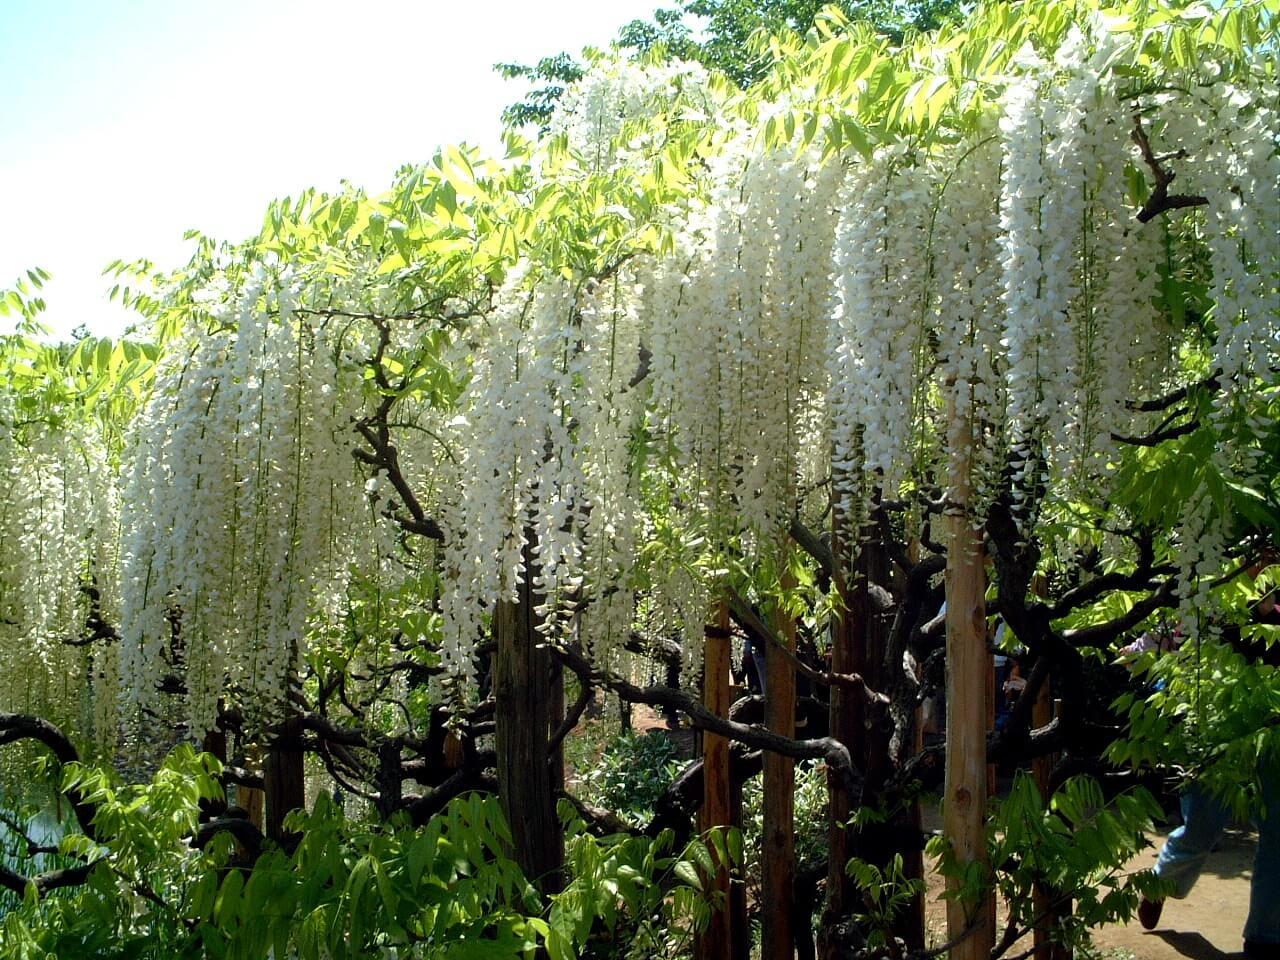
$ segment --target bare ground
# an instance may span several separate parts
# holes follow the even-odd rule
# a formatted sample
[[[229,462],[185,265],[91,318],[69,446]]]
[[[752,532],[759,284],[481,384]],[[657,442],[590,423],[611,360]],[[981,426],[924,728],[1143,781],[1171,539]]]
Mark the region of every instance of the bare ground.
[[[1253,860],[1256,847],[1256,834],[1230,831],[1209,859],[1205,870],[1187,900],[1167,900],[1157,929],[1145,932],[1135,919],[1127,925],[1107,927],[1096,931],[1094,939],[1100,950],[1127,950],[1140,960],[1219,960],[1242,957],[1242,932],[1248,909]],[[1153,867],[1162,836],[1154,847],[1133,860],[1133,868]]]
[[[1093,939],[1097,950],[1110,958],[1132,957],[1136,960],[1240,960],[1242,956],[1242,932],[1247,914],[1256,835],[1243,831],[1230,831],[1210,857],[1204,872],[1187,900],[1167,900],[1157,929],[1146,932],[1134,917],[1129,923],[1095,929]],[[945,909],[937,897],[941,890],[940,878],[931,873],[927,909],[930,938],[938,942],[945,940]],[[1151,837],[1154,845],[1129,863],[1129,870],[1152,868],[1165,835]],[[1011,952],[1014,956],[1031,945],[1018,943]]]

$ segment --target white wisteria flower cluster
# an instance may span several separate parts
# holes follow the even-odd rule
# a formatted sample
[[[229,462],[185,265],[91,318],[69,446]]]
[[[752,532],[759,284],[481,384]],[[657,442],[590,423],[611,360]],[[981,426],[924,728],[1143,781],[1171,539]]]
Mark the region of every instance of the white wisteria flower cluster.
[[[29,424],[21,435],[10,429],[0,430],[0,481],[7,492],[0,516],[0,672],[8,681],[0,686],[0,711],[31,713],[77,723],[79,729],[90,730],[103,748],[114,747],[116,698],[118,683],[115,645],[83,643],[91,614],[111,623],[118,610],[115,577],[119,536],[119,504],[107,445],[92,423],[72,418]],[[15,421],[11,410],[0,409],[6,428]]]
[[[948,464],[967,464],[968,515],[979,525],[991,497],[1008,484],[1026,534],[1038,520],[1031,506],[1068,484],[1106,485],[1117,454],[1115,438],[1152,428],[1129,401],[1169,385],[1175,336],[1155,310],[1168,219],[1140,223],[1134,181],[1154,177],[1134,135],[1136,115],[1169,164],[1197,156],[1199,166],[1234,178],[1206,217],[1219,315],[1218,360],[1229,372],[1250,370],[1276,350],[1276,223],[1262,214],[1278,186],[1274,111],[1266,89],[1237,90],[1189,104],[1160,93],[1123,97],[1110,70],[1117,44],[1101,23],[1084,22],[1049,55],[1028,47],[1014,59],[1002,90],[971,135],[917,146],[908,139],[881,144],[869,154],[822,150],[822,134],[802,153],[764,143],[752,127],[731,120],[706,157],[698,187],[663,219],[672,234],[666,253],[640,256],[603,281],[532,269],[514,276],[484,325],[454,444],[467,452],[459,474],[445,660],[464,676],[494,601],[509,599],[533,563],[549,635],[579,634],[605,660],[636,619],[696,649],[719,554],[761,557],[780,545],[806,485],[834,477],[835,505],[856,522],[870,496],[947,482]],[[613,153],[632,109],[651,119],[662,96],[676,97],[662,77],[628,67],[595,70],[572,91],[554,128],[571,132],[571,147],[614,168],[639,160]],[[690,554],[662,546],[660,569],[638,570],[643,541],[660,537],[629,467],[636,443],[661,448],[665,488],[659,509],[680,515]],[[654,596],[640,612],[633,587],[644,580]],[[1239,132],[1212,139],[1222,116]],[[780,101],[760,114],[783,116],[790,105]],[[1187,164],[1190,187],[1205,175]]]
[[[1170,91],[1131,90],[1116,71],[1116,38],[1084,16],[1053,49],[1026,47],[979,100],[976,121],[936,137],[872,130],[860,148],[842,147],[816,122],[800,150],[763,130],[792,127],[804,90],[740,112],[700,67],[599,62],[565,97],[547,150],[516,189],[532,218],[540,200],[566,187],[554,214],[628,224],[609,250],[591,249],[596,233],[507,255],[507,236],[483,274],[479,304],[456,302],[434,360],[448,369],[446,399],[400,398],[394,426],[405,478],[440,525],[440,697],[469,696],[477,682],[476,647],[490,635],[495,612],[527,586],[536,596],[542,643],[576,646],[602,665],[624,665],[638,635],[678,637],[693,668],[717,582],[736,563],[757,568],[780,558],[792,518],[819,503],[859,525],[873,496],[957,494],[975,526],[996,496],[1011,495],[1025,536],[1035,536],[1038,503],[1087,485],[1105,492],[1122,437],[1141,437],[1160,421],[1129,402],[1170,390],[1189,367],[1173,354],[1183,334],[1162,321],[1172,246],[1185,231],[1204,253],[1211,355],[1196,360],[1225,385],[1213,425],[1235,430],[1233,386],[1280,362],[1280,129],[1273,81]],[[405,546],[403,489],[354,457],[374,394],[368,359],[381,342],[388,360],[428,349],[422,327],[381,340],[407,289],[431,273],[399,251],[400,263],[334,256],[323,285],[303,262],[206,282],[184,331],[167,344],[150,400],[135,424],[119,487],[108,453],[88,429],[0,433],[0,476],[12,490],[0,519],[0,666],[12,674],[25,656],[39,663],[26,692],[5,688],[13,707],[55,698],[54,685],[89,662],[61,640],[84,624],[88,582],[120,629],[121,643],[93,648],[94,683],[124,683],[130,713],[157,705],[160,686],[180,683],[193,736],[211,727],[221,698],[263,721],[279,713],[316,624],[340,620],[353,576],[398,589],[428,564]],[[1195,495],[1183,519],[1184,614],[1190,617],[1225,549],[1206,496]],[[493,211],[471,218],[455,188],[443,241],[421,223],[396,225],[396,239],[457,252]],[[1139,222],[1159,175],[1143,146],[1205,202]],[[686,166],[663,181],[651,162],[692,127],[704,134],[683,145]],[[1222,455],[1213,464],[1224,478],[1248,481],[1251,463]]]
[[[171,350],[140,423],[123,500],[122,666],[131,706],[155,705],[167,673],[183,680],[192,736],[213,728],[220,698],[233,697],[261,722],[277,715],[298,668],[309,621],[319,611],[333,608],[348,576],[365,511],[351,451],[356,438],[352,424],[361,410],[360,380],[343,360],[338,328],[295,313],[300,297],[287,277],[263,273],[218,305],[217,326],[188,331],[180,348]]]

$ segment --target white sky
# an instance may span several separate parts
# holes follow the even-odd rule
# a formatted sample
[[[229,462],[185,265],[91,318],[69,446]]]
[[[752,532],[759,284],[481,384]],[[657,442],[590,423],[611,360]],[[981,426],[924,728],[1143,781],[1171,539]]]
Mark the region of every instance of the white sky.
[[[105,299],[111,282],[100,273],[110,260],[147,257],[169,267],[186,260],[183,232],[192,227],[221,239],[238,240],[257,231],[268,200],[312,186],[331,188],[344,178],[376,191],[386,186],[398,165],[426,160],[440,143],[465,141],[497,149],[500,110],[524,89],[491,69],[499,61],[528,62],[559,51],[606,45],[623,23],[649,15],[659,0],[495,0],[465,3],[401,0],[0,0],[0,290],[33,265],[51,271],[44,321],[63,335],[82,322],[97,334],[117,335],[133,316]]]

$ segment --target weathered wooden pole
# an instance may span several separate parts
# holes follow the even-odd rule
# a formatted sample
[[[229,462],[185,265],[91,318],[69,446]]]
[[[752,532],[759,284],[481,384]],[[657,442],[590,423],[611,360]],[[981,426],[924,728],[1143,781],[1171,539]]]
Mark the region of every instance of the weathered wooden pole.
[[[265,831],[264,816],[265,797],[263,789],[237,786],[237,804],[244,808],[247,814],[247,819],[260,831]],[[254,745],[245,750],[245,764],[251,770],[255,769],[260,761],[262,752],[258,746]]]
[[[991,663],[987,645],[985,600],[986,578],[981,530],[975,529],[971,508],[972,421],[957,413],[954,394],[950,402],[951,425],[948,434],[951,440],[947,518],[946,621],[947,709],[944,807],[944,833],[959,864],[979,864],[984,878],[989,876],[985,834],[988,774],[986,752],[988,686]],[[954,941],[949,960],[987,960],[994,945],[993,893],[989,890],[984,896],[948,899],[947,908],[948,941]],[[958,890],[961,882],[948,877],[947,891]]]
[[[1052,721],[1054,712],[1050,681],[1047,677],[1040,687],[1032,711],[1032,728],[1044,727]],[[1050,799],[1049,795],[1050,779],[1056,757],[1050,753],[1035,757],[1032,761],[1032,772],[1034,781],[1046,805]]]
[[[284,829],[284,820],[287,813],[305,806],[304,756],[301,741],[301,724],[297,716],[291,714],[279,726],[272,741],[267,748],[263,771],[265,803],[265,833],[268,838],[285,847],[291,847],[297,837]]]
[[[762,885],[763,889],[761,960],[795,960],[793,917],[795,872],[794,797],[794,759],[767,751],[763,763],[763,791]],[[793,663],[771,642],[766,651],[766,684],[765,711],[766,725],[773,732],[789,738],[795,735],[796,680]],[[773,626],[777,641],[794,653],[795,647],[795,622],[789,615],[780,610],[774,613]],[[784,572],[781,585],[783,594],[794,586],[794,578]]]
[[[559,891],[563,881],[564,841],[556,810],[556,787],[559,777],[549,754],[553,702],[551,658],[539,635],[538,600],[532,587],[536,572],[530,544],[525,550],[525,573],[516,601],[502,600],[495,607],[493,629],[496,646],[493,673],[495,704],[495,749],[500,799],[511,830],[514,858],[529,880],[545,892]]]
[[[566,714],[565,689],[565,676],[563,668],[554,658],[548,657],[550,670],[549,681],[548,730],[548,744],[551,737],[564,721]],[[550,752],[547,761],[549,768],[553,793],[556,798],[565,792],[565,767],[563,739]]]
[[[704,833],[712,829],[726,829],[734,824],[730,767],[730,743],[725,737],[704,732],[702,744],[704,798],[699,817],[699,829]],[[703,703],[716,716],[728,717],[730,703],[730,674],[732,653],[730,636],[728,604],[722,600],[715,605],[711,623],[706,625],[704,636]],[[714,900],[709,927],[697,938],[695,956],[701,960],[725,960],[731,956],[733,937],[733,912],[731,906],[731,876],[728,864],[719,864],[709,889]]]
[[[219,718],[212,727],[207,730],[202,740],[202,751],[216,757],[224,766],[228,761],[228,738]],[[201,810],[203,815],[214,816],[219,816],[225,813],[228,805],[224,786],[224,797],[218,801],[201,801]],[[220,700],[219,711],[223,707]]]
[[[1038,919],[1033,934],[1034,960],[1070,960],[1072,953],[1069,948],[1053,942],[1052,933],[1063,915],[1070,912],[1070,902],[1062,903],[1060,895],[1054,889],[1037,882],[1033,887],[1033,903],[1035,915]],[[1061,701],[1052,699],[1049,682],[1047,677],[1041,687],[1033,708],[1032,721],[1033,727],[1041,727],[1054,720],[1061,711]],[[1051,773],[1057,759],[1055,755],[1047,754],[1033,759],[1033,775],[1038,789],[1046,805],[1050,802]]]

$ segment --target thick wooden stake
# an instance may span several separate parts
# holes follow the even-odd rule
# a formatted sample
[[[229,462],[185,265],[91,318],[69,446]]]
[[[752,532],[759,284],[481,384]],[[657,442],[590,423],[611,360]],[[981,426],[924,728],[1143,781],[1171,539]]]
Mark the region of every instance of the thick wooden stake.
[[[703,832],[716,828],[725,828],[733,825],[732,793],[729,740],[717,735],[705,732],[702,743],[704,797],[699,818],[699,829]],[[730,703],[731,648],[728,604],[722,601],[716,605],[712,623],[706,626],[704,642],[703,702],[708,709],[719,716],[728,717]],[[727,864],[720,864],[711,886],[715,904],[707,930],[699,936],[695,956],[701,960],[724,960],[730,956],[732,942],[731,875]]]
[[[949,485],[952,504],[948,517],[948,546],[946,576],[946,658],[948,679],[944,819],[944,831],[959,864],[980,863],[983,876],[989,876],[985,836],[987,792],[986,738],[988,676],[992,667],[986,641],[985,570],[981,532],[974,529],[969,507],[972,494],[970,477],[971,425],[967,419],[951,426],[950,437],[960,437],[961,449],[952,451]],[[953,898],[947,903],[948,941],[959,941],[949,953],[950,960],[987,960],[994,945],[993,893],[977,898]],[[958,882],[948,877],[948,891],[959,888]]]
[[[203,739],[202,746],[203,752],[211,754],[225,765],[228,760],[228,747],[226,731],[216,723],[206,733]],[[221,801],[201,801],[201,813],[211,816],[219,816],[225,813],[227,806],[227,799],[225,793]]]
[[[987,625],[985,618],[985,590],[986,586],[984,565],[984,610],[983,633],[986,688],[986,729],[988,733],[995,731],[997,708],[997,697],[1003,697],[1003,691],[996,688],[995,665],[990,643],[986,633]],[[998,771],[996,763],[989,763],[986,768],[987,782],[987,798],[998,795]],[[997,908],[996,897],[994,893],[985,904],[990,928],[994,931],[997,925]]]
[[[291,716],[282,723],[274,740],[268,747],[264,764],[265,832],[268,838],[289,849],[297,837],[284,829],[284,820],[287,813],[305,806],[304,755],[301,748],[301,726],[297,717]]]
[[[516,602],[500,601],[496,606],[493,626],[496,645],[493,675],[495,702],[495,747],[500,799],[512,833],[514,859],[530,880],[544,892],[557,892],[563,884],[564,840],[556,810],[556,784],[559,779],[549,756],[553,673],[550,655],[541,643],[535,611],[538,601],[530,584],[536,575],[529,546],[525,551],[526,572]]]
[[[1033,902],[1035,914],[1039,919],[1033,934],[1034,960],[1069,960],[1072,954],[1069,949],[1052,941],[1052,932],[1064,911],[1051,909],[1057,897],[1053,889],[1038,883],[1033,886]],[[1032,724],[1036,727],[1044,726],[1053,720],[1061,708],[1061,700],[1051,700],[1050,682],[1046,681],[1041,687],[1033,709]],[[1033,777],[1044,801],[1048,805],[1051,773],[1057,759],[1056,755],[1049,754],[1033,759]],[[1071,906],[1067,903],[1068,912]]]
[[[1053,704],[1051,694],[1051,684],[1047,678],[1045,682],[1041,685],[1032,709],[1032,728],[1044,727],[1053,720]],[[1050,783],[1050,777],[1056,758],[1052,753],[1034,757],[1032,761],[1032,772],[1034,780],[1042,798],[1047,804],[1050,798],[1048,794]]]
[[[871,498],[873,514],[864,537],[857,564],[863,632],[860,642],[863,667],[860,671],[873,689],[883,691],[893,689],[902,665],[890,662],[888,644],[890,623],[884,615],[877,612],[870,598],[870,584],[888,585],[891,581],[891,564],[880,534],[880,490],[875,490]],[[899,854],[902,858],[904,878],[924,880],[923,837],[919,804],[913,801],[891,815],[889,821],[879,828],[867,827],[855,834],[853,854],[882,868],[888,867]],[[894,722],[884,705],[871,706],[863,703],[862,712],[865,727],[861,755],[867,795],[876,798],[894,772],[890,753]],[[893,925],[893,936],[901,938],[908,949],[923,950],[925,946],[924,896],[919,893],[900,911]]]
[[[263,790],[254,788],[237,786],[236,791],[237,803],[246,810],[247,818],[260,831],[264,831],[264,813],[265,799]],[[261,750],[255,745],[246,750],[245,762],[249,769],[255,769],[260,762]]]
[[[761,960],[795,960],[793,918],[795,867],[794,804],[794,762],[792,758],[768,752],[763,761],[763,789],[762,887],[764,891]],[[766,652],[766,724],[771,731],[787,737],[794,737],[796,684],[794,666],[771,644]],[[773,628],[779,640],[791,650],[795,650],[795,623],[788,615],[776,614]],[[784,573],[782,585],[784,593],[794,585],[791,575]]]

